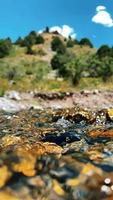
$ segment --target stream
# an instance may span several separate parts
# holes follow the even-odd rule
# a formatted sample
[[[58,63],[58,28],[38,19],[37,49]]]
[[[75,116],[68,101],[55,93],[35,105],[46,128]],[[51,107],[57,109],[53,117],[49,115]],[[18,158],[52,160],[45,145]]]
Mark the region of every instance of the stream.
[[[28,110],[23,110],[16,112],[12,112],[0,111],[0,200],[94,200],[113,200],[113,109],[108,109],[94,110],[82,108],[77,106],[72,108],[56,109],[35,109],[31,108]]]

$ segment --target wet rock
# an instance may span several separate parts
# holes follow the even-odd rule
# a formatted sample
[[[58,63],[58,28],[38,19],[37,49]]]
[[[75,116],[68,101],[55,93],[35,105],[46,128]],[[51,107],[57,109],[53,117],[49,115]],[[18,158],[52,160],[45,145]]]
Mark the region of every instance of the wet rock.
[[[62,188],[59,183],[55,180],[53,180],[53,189],[57,195],[58,194],[60,196],[64,196],[65,194],[64,190]]]
[[[7,166],[3,165],[5,166],[0,167],[0,188],[4,186],[10,178],[12,174],[9,170]]]
[[[62,146],[66,144],[67,143],[71,143],[75,141],[80,141],[80,137],[77,133],[73,132],[69,131],[71,132],[67,132],[55,134],[48,134],[41,140],[45,142],[46,141],[56,143],[58,145]]]
[[[71,169],[73,168],[64,165],[64,166],[59,168],[55,170],[50,170],[50,175],[55,178],[59,180],[60,182],[64,182],[68,179],[73,177],[78,176],[78,171],[75,169]]]
[[[103,137],[108,138],[112,138],[113,140],[113,129],[107,130],[100,130],[96,129],[98,130],[93,130],[88,133],[90,137],[94,138],[98,137],[102,138]]]
[[[0,188],[0,196],[1,200],[8,199],[13,199],[17,200],[19,199],[32,200],[36,199],[41,200],[43,199],[52,200],[86,199],[90,200],[94,199],[98,200],[103,199],[107,200],[111,198],[112,200],[113,192],[113,137],[112,135],[113,125],[112,121],[108,115],[107,110],[91,111],[93,110],[84,109],[76,107],[72,109],[60,109],[34,110],[36,109],[25,110],[12,114],[10,113],[0,112]]]

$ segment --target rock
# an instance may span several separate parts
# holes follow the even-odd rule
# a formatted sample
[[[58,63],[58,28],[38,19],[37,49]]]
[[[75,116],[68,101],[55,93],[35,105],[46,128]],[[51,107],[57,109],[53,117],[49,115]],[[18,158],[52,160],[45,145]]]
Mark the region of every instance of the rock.
[[[96,129],[98,130],[93,130],[88,133],[89,136],[93,138],[98,138],[96,137],[105,138],[103,137],[108,138],[113,138],[113,129],[107,130],[100,130]]]
[[[6,93],[5,96],[6,97],[8,97],[10,99],[20,101],[18,100],[22,100],[21,99],[19,92],[15,91],[10,91]]]
[[[113,119],[113,109],[108,109],[107,112],[108,116],[112,121]]]
[[[59,183],[55,180],[53,180],[53,189],[57,195],[62,196],[65,194],[64,190],[62,188]]]
[[[1,167],[0,168],[0,188],[4,186],[5,185],[12,175],[12,173],[11,173],[6,165],[5,165]]]
[[[18,195],[14,195],[13,192],[7,191],[0,191],[0,200],[19,200],[21,199],[16,196]],[[30,198],[29,200],[31,200]]]

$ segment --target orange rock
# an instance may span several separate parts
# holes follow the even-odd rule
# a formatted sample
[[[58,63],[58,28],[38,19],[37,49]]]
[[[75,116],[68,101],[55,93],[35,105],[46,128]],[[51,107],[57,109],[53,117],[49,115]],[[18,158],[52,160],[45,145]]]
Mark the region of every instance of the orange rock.
[[[18,137],[11,135],[7,135],[3,137],[1,142],[4,148],[10,145],[17,144],[20,142],[21,142],[21,141],[20,137]]]
[[[29,176],[34,176],[35,174],[35,168],[36,156],[35,158],[32,154],[28,153],[30,152],[24,149],[19,149],[17,152],[18,158],[19,156],[20,162],[18,163],[13,163],[13,166],[12,167],[14,171],[23,173],[24,175]]]
[[[4,186],[7,181],[8,181],[12,174],[8,169],[8,167],[4,165],[5,166],[0,167],[0,188]]]
[[[56,193],[57,195],[62,196],[65,194],[64,190],[62,188],[59,183],[55,180],[53,180],[53,189]]]
[[[89,136],[93,138],[100,137],[108,137],[113,138],[113,129],[109,129],[111,130],[93,130],[89,132]]]
[[[19,198],[9,193],[4,191],[0,191],[0,200],[21,200]]]
[[[82,174],[90,176],[93,174],[97,174],[102,175],[102,170],[89,163],[85,165],[82,170],[81,173]]]
[[[31,153],[35,154],[36,155],[51,154],[61,154],[63,149],[59,146],[53,143],[46,142],[44,143],[38,142],[37,144],[32,146]]]
[[[80,183],[80,182],[79,178],[74,178],[76,179],[71,179],[67,181],[67,185],[73,187],[74,185],[74,187],[79,185]]]
[[[108,109],[107,112],[110,119],[113,120],[113,109]]]
[[[100,152],[96,150],[91,150],[87,152],[88,155],[91,160],[101,161],[103,157],[103,154]]]

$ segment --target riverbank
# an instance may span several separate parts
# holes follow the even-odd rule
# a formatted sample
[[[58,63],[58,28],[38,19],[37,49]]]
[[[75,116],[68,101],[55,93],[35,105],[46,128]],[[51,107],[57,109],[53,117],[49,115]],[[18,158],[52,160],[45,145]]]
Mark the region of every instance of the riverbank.
[[[76,92],[77,93],[67,92],[42,92],[34,91],[26,93],[21,93],[14,91],[12,91],[6,92],[4,96],[2,97],[0,97],[0,110],[9,111],[20,111],[20,110],[33,108],[35,109],[56,108],[64,108],[73,107],[77,106],[85,108],[95,109],[112,108],[113,106],[113,91],[109,91],[91,90],[93,91],[87,90],[82,90],[84,91]]]

